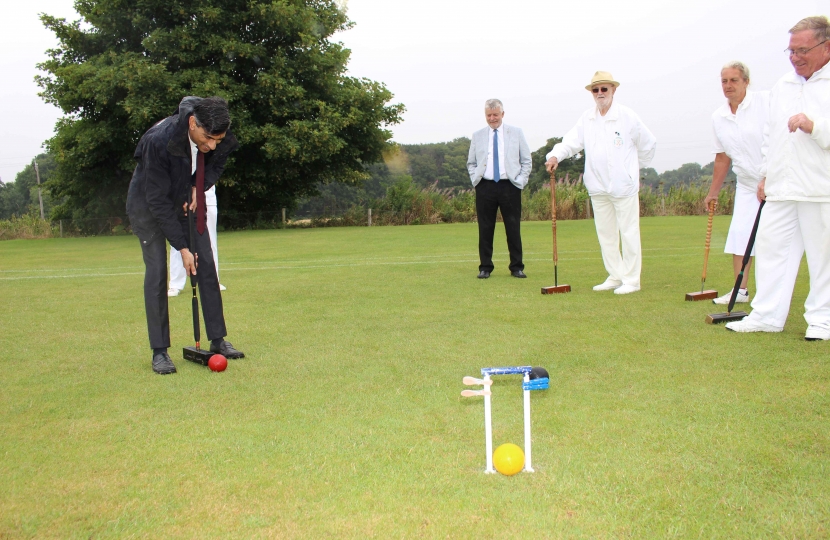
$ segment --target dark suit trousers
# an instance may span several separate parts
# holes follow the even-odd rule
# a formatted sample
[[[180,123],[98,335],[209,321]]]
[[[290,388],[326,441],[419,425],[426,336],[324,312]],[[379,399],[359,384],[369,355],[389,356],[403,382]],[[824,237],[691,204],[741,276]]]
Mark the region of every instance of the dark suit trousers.
[[[167,263],[168,259],[167,246],[163,235],[157,234],[149,244],[141,243],[145,267],[144,295],[148,330],[151,348],[165,348],[170,347],[169,319],[167,290],[168,274]],[[223,305],[210,240],[208,228],[201,236],[196,230],[194,224],[194,240],[199,263],[197,270],[198,287],[204,323],[209,341],[227,336],[223,312]],[[180,222],[189,248],[194,253],[193,246],[189,246],[190,240],[187,218]]]
[[[479,247],[480,263],[479,270],[492,272],[494,268],[492,258],[494,234],[498,209],[500,209],[505,228],[510,259],[509,268],[511,272],[525,269],[522,260],[522,244],[520,234],[521,210],[521,190],[505,179],[498,182],[482,179],[475,188],[476,194],[476,208],[479,233]]]

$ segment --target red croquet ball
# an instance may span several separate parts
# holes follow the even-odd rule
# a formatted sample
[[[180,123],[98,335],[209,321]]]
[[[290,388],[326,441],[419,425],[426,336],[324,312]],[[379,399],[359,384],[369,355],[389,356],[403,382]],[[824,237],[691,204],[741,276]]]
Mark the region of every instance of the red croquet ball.
[[[216,372],[220,372],[224,371],[227,367],[227,359],[223,355],[215,354],[209,358],[208,366],[212,371]]]

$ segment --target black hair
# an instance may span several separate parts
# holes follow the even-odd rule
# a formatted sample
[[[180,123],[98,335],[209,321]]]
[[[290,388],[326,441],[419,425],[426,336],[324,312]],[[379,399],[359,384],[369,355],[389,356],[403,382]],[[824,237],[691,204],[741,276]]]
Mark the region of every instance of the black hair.
[[[216,96],[204,98],[194,107],[193,112],[194,117],[198,126],[203,128],[211,135],[218,135],[226,132],[230,128],[231,121],[227,103],[223,98]]]

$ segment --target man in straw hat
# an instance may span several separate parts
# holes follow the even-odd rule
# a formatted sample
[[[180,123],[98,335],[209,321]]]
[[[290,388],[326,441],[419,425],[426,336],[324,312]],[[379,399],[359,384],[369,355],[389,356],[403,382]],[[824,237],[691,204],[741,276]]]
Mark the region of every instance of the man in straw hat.
[[[594,287],[595,291],[613,290],[617,294],[629,294],[640,290],[641,255],[639,223],[639,179],[640,169],[649,165],[656,151],[656,138],[631,109],[614,102],[614,94],[619,84],[609,72],[597,71],[586,88],[592,95],[596,105],[583,113],[577,123],[547,155],[546,169],[550,172],[558,167],[559,162],[584,150],[586,158],[583,179],[590,196],[601,253],[608,276],[604,282]],[[622,242],[622,254],[620,250],[620,238]]]
[[[794,69],[779,80],[770,92],[770,111],[764,132],[763,157],[760,171],[762,179],[757,188],[758,200],[766,200],[760,219],[756,245],[756,296],[752,303],[753,312],[745,319],[727,324],[725,328],[738,332],[781,332],[785,324],[802,255],[806,252],[810,281],[810,291],[805,302],[805,318],[808,324],[805,339],[809,341],[830,339],[830,65],[830,23],[824,15],[804,18],[790,29],[789,47],[785,50]]]

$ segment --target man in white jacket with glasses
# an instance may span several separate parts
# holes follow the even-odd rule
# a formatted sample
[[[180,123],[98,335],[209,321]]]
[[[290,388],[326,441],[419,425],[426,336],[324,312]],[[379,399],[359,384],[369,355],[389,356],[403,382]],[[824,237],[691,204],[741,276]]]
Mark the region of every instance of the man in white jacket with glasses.
[[[632,110],[615,102],[613,98],[619,84],[609,72],[597,71],[585,89],[592,93],[596,105],[583,113],[577,123],[547,155],[546,168],[548,172],[556,169],[561,161],[584,151],[586,158],[583,180],[591,198],[596,228],[603,260],[608,276],[604,282],[594,287],[595,291],[613,290],[617,294],[629,294],[640,290],[641,252],[639,221],[639,203],[640,169],[649,166],[657,149],[655,137]]]
[[[767,200],[761,214],[756,243],[756,296],[751,305],[753,310],[747,318],[726,325],[727,329],[738,332],[781,332],[785,324],[802,256],[806,251],[810,280],[810,291],[805,302],[805,318],[808,324],[805,339],[809,341],[830,339],[830,64],[830,22],[822,15],[803,19],[790,29],[790,40],[786,52],[794,69],[779,80],[770,92],[770,111],[765,131],[758,199]]]

